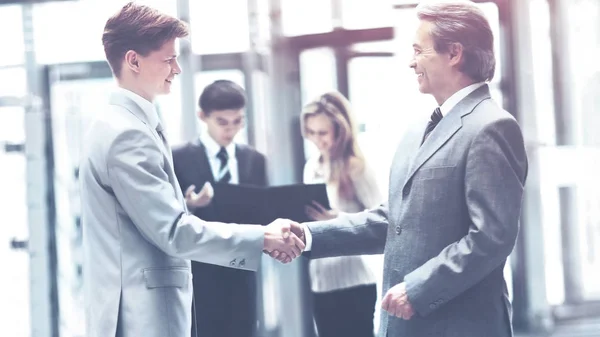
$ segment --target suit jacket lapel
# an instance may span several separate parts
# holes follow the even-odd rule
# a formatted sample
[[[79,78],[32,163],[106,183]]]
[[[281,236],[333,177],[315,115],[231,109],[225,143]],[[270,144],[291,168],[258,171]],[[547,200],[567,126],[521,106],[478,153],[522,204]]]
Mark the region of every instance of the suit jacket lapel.
[[[172,158],[171,151],[163,141],[156,130],[151,124],[146,114],[138,104],[128,97],[117,93],[113,93],[115,94],[110,95],[109,102],[111,105],[115,105],[120,106],[128,110],[149,128],[151,133],[154,137],[156,142],[158,143],[161,150],[165,154],[167,158]],[[172,165],[172,159],[170,159],[171,163]]]
[[[236,144],[236,158],[238,170],[238,176],[240,184],[250,184],[251,179],[250,175],[251,171],[250,159],[249,154],[250,156],[250,151],[244,151],[244,149]]]
[[[212,183],[215,181],[212,171],[211,167],[205,147],[199,139],[195,139],[192,143],[193,145],[194,153],[191,158],[192,162],[191,168],[199,171],[199,180],[197,183],[208,181]],[[203,186],[198,186],[196,187],[200,188]]]
[[[419,168],[449,140],[453,137],[462,126],[462,117],[471,113],[476,106],[484,100],[490,98],[489,88],[486,84],[472,92],[449,111],[431,133],[427,139],[417,151],[406,179],[405,183],[409,181]],[[424,133],[425,127],[422,128]],[[419,135],[422,137],[423,133]]]

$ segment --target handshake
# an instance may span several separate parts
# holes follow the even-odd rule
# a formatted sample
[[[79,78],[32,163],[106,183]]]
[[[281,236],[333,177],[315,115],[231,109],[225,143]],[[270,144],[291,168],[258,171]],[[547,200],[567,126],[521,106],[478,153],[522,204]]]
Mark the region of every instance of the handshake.
[[[300,223],[285,219],[277,219],[265,227],[263,252],[283,263],[288,263],[302,254],[305,248],[306,242],[304,231],[304,227]]]

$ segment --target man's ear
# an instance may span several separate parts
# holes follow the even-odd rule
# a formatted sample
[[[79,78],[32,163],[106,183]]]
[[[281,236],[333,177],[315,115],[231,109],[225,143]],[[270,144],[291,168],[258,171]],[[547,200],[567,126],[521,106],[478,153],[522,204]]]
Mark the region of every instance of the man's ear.
[[[206,113],[202,110],[198,110],[197,114],[200,119],[205,122],[207,117],[208,117]]]
[[[460,43],[451,43],[448,47],[448,53],[450,61],[450,65],[454,66],[455,65],[459,65],[463,60],[463,56],[464,49],[462,44]]]
[[[139,73],[139,56],[136,51],[130,50],[126,52],[125,57],[125,63],[128,68],[137,73]]]

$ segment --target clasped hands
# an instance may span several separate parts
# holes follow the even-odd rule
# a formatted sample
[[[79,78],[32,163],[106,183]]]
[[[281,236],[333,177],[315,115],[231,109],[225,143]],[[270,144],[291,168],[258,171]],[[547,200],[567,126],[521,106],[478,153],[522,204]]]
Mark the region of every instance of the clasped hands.
[[[265,227],[264,242],[263,252],[283,263],[288,263],[302,254],[305,248],[305,241],[304,230],[302,226],[296,222],[286,219],[277,219]]]

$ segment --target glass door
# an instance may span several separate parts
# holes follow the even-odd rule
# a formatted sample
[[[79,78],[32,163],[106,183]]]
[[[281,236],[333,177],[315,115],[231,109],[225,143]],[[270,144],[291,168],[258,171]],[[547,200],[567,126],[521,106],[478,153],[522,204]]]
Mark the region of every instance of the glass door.
[[[26,158],[23,152],[23,145],[25,141],[25,116],[24,109],[20,107],[0,107],[0,117],[2,121],[0,125],[0,166],[2,170],[0,177],[0,212],[3,224],[0,228],[0,263],[6,272],[0,291],[0,305],[2,334],[7,336],[24,337],[30,336],[30,307],[29,256],[27,249],[27,241],[29,234],[27,218],[26,173]]]

